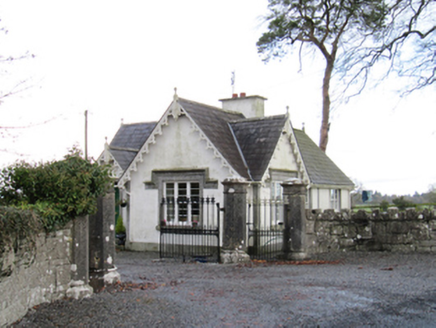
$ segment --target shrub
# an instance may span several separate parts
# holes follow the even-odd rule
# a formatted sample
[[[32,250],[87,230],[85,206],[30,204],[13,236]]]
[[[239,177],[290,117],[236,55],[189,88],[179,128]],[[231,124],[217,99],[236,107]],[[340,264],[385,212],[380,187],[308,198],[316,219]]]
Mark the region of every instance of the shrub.
[[[380,209],[384,212],[386,212],[387,211],[389,206],[389,202],[385,200],[384,200],[380,202]]]
[[[115,228],[115,233],[118,234],[125,233],[126,231],[126,229],[123,223],[123,218],[120,216],[118,216]]]
[[[401,197],[393,199],[392,202],[397,206],[399,210],[404,210],[409,207],[415,207],[415,205],[411,202],[404,199],[404,196],[401,196]]]
[[[79,150],[74,148],[65,156],[64,160],[32,165],[24,162],[3,169],[0,173],[0,205],[19,208],[36,212],[41,218],[41,223],[46,231],[52,231],[60,228],[73,218],[84,215],[96,213],[97,207],[97,198],[108,190],[111,180],[107,166],[101,166],[96,163],[92,163],[82,158]],[[0,239],[3,233],[0,230]]]

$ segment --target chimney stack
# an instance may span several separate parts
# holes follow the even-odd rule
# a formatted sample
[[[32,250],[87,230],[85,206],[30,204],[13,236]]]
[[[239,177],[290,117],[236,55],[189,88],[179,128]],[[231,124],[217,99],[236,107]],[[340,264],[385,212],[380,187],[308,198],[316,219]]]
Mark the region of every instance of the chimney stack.
[[[222,109],[227,110],[234,111],[242,113],[246,118],[260,118],[264,117],[264,103],[267,98],[255,95],[256,96],[246,96],[246,92],[241,92],[238,98],[238,94],[233,94],[232,98],[220,99],[222,103]]]

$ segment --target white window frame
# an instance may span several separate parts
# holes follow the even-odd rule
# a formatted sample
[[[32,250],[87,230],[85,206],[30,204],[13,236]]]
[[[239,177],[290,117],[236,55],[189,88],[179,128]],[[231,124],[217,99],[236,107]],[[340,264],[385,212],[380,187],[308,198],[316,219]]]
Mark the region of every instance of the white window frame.
[[[199,181],[169,181],[163,183],[163,195],[166,200],[169,197],[174,199],[174,206],[167,204],[163,214],[166,224],[171,225],[192,225],[192,222],[195,221],[199,222],[200,218],[200,205],[198,202],[195,206],[191,203],[191,206],[186,205],[186,215],[186,220],[181,219],[183,211],[184,204],[178,204],[177,199],[185,197],[191,202],[192,202],[192,197],[201,198],[201,185]],[[184,184],[186,184],[186,193],[180,193],[183,189],[179,187]],[[173,184],[173,193],[168,193],[168,186]],[[194,195],[191,193],[197,188],[198,193]],[[191,186],[194,184],[197,184],[196,188]],[[173,209],[174,213],[170,213]]]
[[[330,204],[332,209],[336,211],[340,211],[340,200],[341,196],[340,189],[330,189]]]

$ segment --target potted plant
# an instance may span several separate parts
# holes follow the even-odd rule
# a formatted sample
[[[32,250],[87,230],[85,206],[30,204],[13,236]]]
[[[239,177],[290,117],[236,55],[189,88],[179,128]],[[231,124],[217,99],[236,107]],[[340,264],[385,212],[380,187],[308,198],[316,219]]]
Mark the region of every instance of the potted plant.
[[[118,216],[118,217],[115,228],[115,236],[117,240],[117,245],[123,246],[125,245],[126,235],[126,229],[123,223],[123,218],[120,216]]]
[[[198,221],[194,221],[196,220],[192,221],[192,227],[195,228],[198,226]]]

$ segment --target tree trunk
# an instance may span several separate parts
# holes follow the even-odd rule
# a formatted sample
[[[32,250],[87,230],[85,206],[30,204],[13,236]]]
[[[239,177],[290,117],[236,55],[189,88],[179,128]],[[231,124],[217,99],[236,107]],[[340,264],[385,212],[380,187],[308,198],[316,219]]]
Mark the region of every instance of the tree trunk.
[[[319,146],[322,151],[326,152],[327,145],[328,141],[329,125],[330,103],[330,98],[329,94],[330,82],[332,73],[334,66],[334,60],[329,58],[325,60],[327,61],[323,80],[322,93],[323,102],[322,107],[322,121],[321,125]]]

